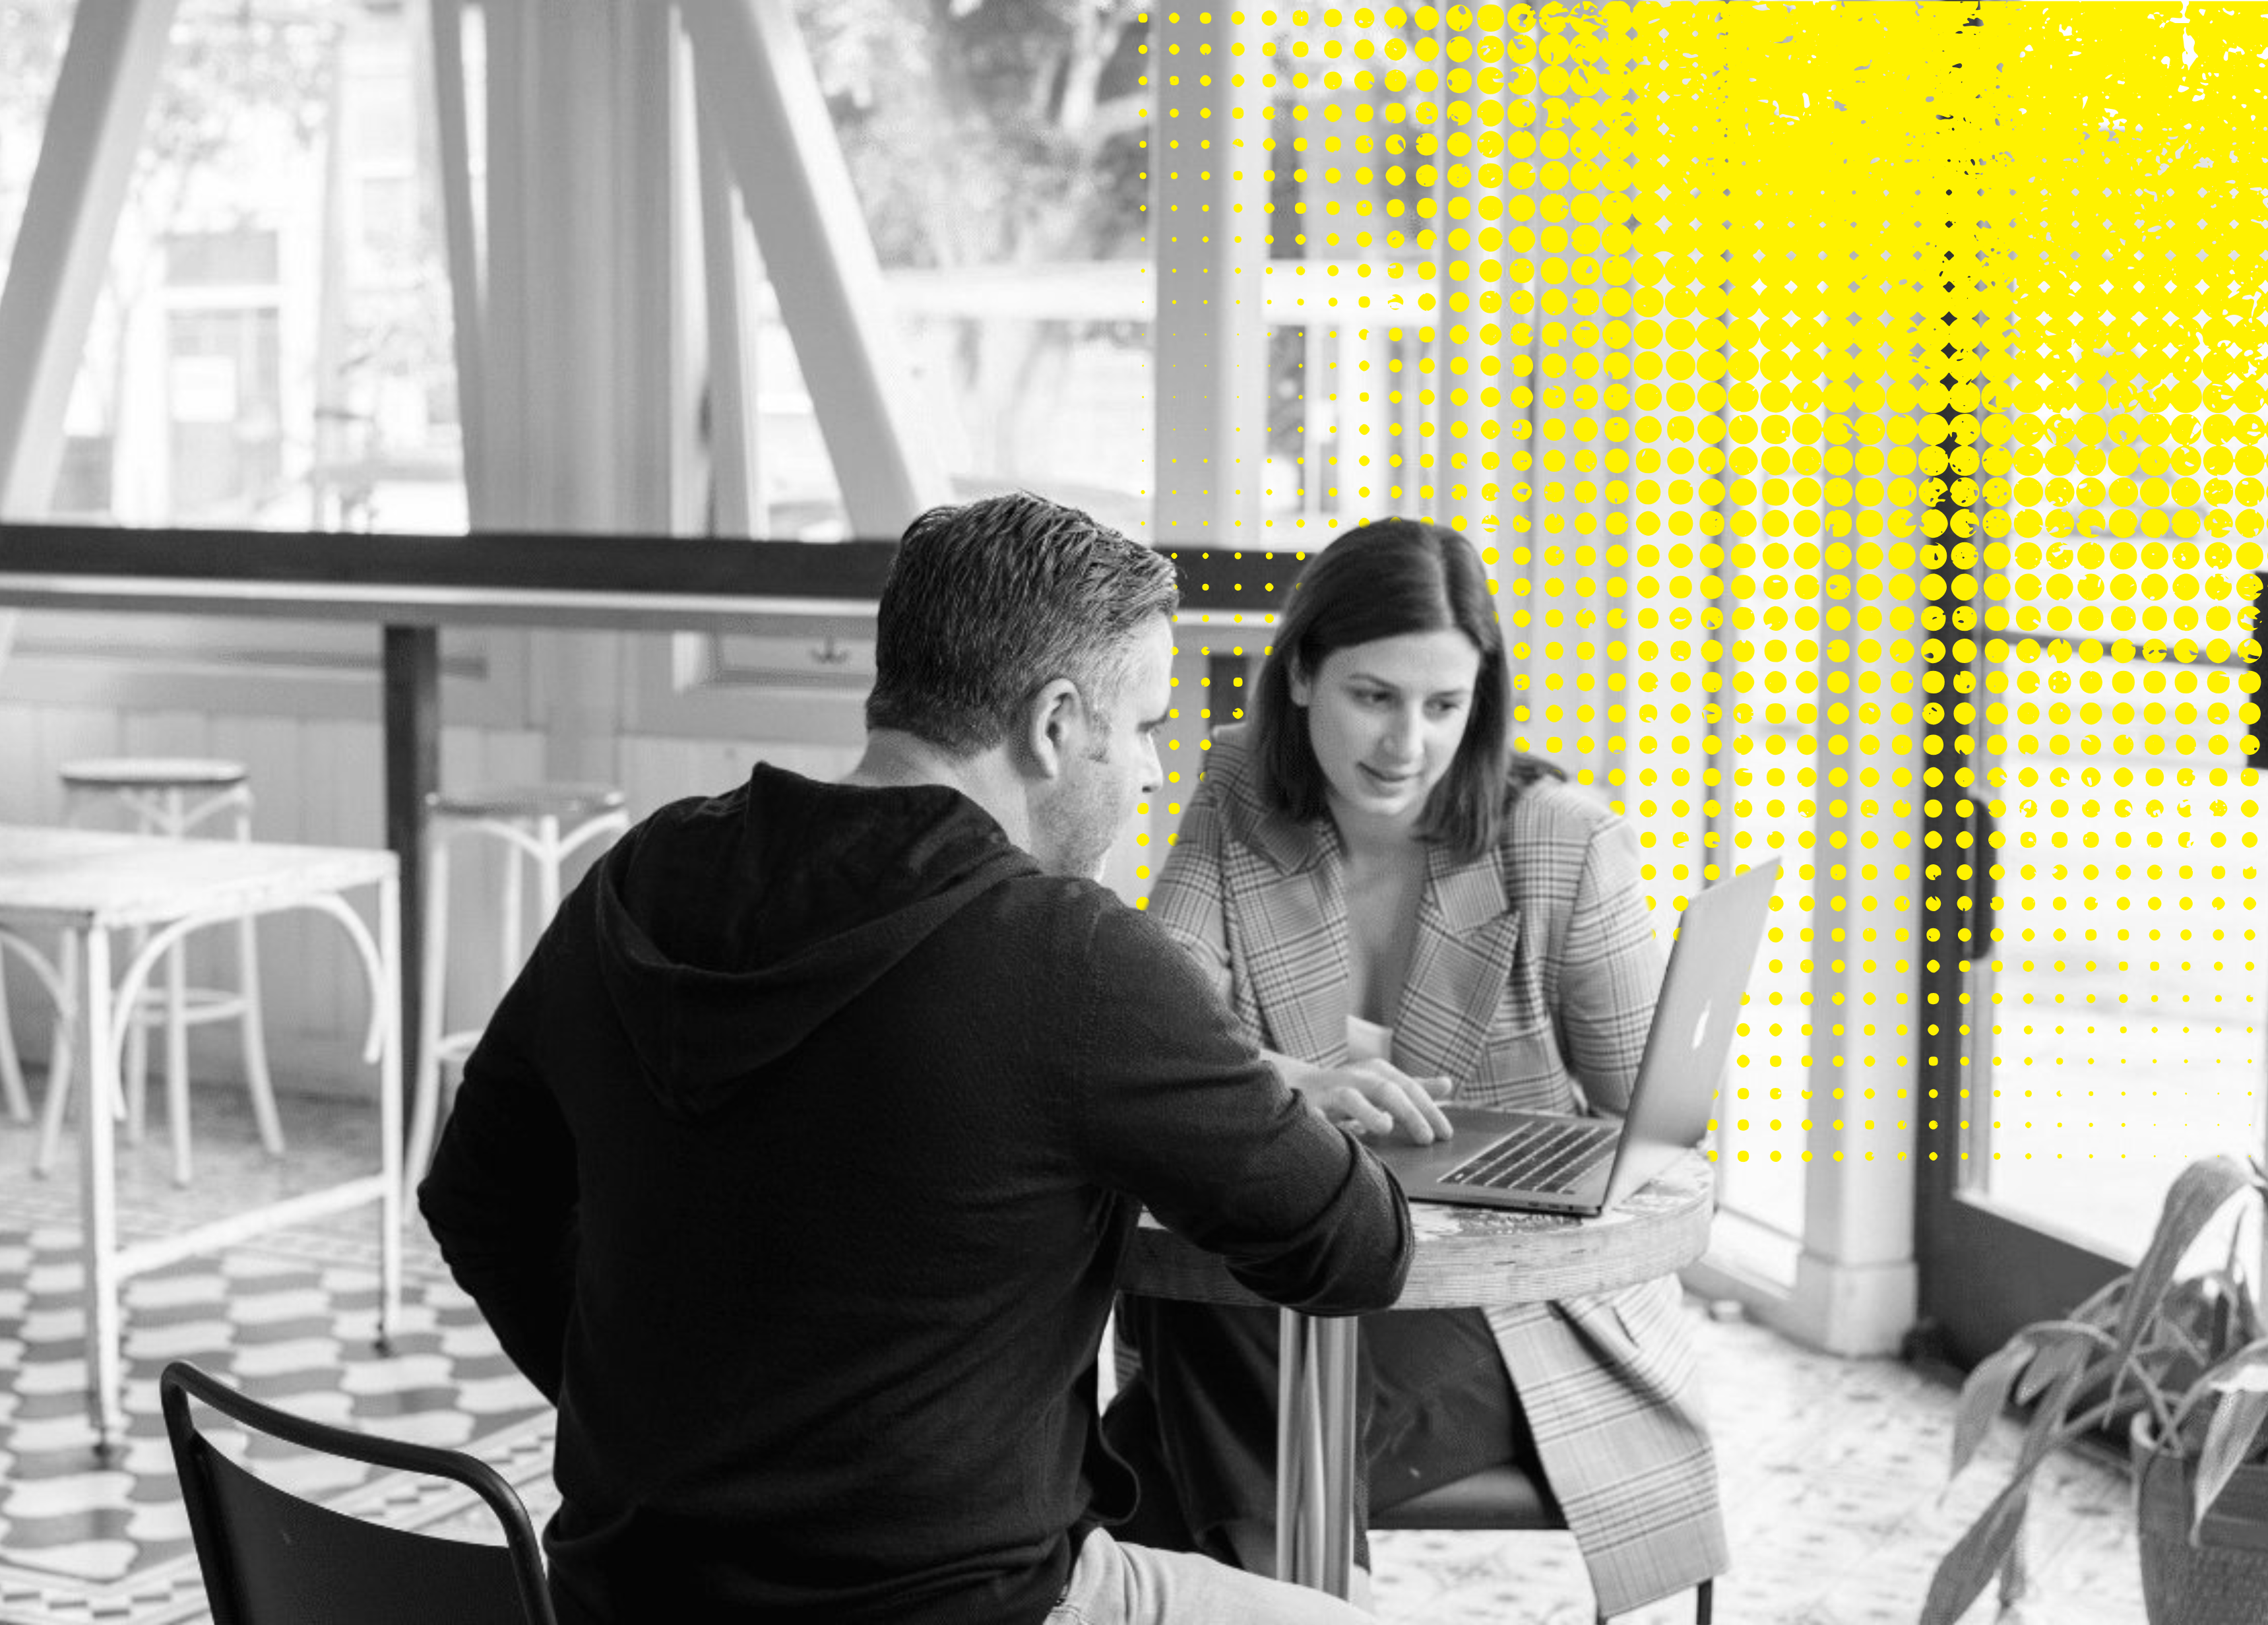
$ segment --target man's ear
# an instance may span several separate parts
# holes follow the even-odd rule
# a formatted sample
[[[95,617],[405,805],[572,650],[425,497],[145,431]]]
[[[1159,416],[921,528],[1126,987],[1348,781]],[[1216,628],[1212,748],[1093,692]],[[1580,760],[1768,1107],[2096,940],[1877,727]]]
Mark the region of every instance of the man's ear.
[[[1084,704],[1077,686],[1068,678],[1056,678],[1044,684],[1026,705],[1020,738],[1023,752],[1039,778],[1051,779],[1061,776],[1070,754],[1080,747],[1074,735],[1084,717]]]

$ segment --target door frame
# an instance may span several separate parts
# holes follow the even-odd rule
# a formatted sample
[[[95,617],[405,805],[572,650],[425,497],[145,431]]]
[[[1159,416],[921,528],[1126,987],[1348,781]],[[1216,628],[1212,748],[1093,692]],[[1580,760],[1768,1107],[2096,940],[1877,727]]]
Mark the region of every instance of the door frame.
[[[1974,964],[1992,953],[1997,832],[1975,753],[1981,645],[1990,631],[1979,612],[1984,510],[1983,469],[1962,478],[1955,457],[1977,443],[1977,420],[1949,403],[1941,411],[1948,475],[1931,483],[1941,532],[1923,550],[1928,587],[1922,874],[1914,1226],[1918,1322],[1906,1344],[1909,1356],[1968,1369],[2027,1323],[2063,1315],[2121,1272],[2117,1260],[2024,1222],[1964,1189],[1973,1112],[1992,1109],[1989,1041],[1991,1017]]]

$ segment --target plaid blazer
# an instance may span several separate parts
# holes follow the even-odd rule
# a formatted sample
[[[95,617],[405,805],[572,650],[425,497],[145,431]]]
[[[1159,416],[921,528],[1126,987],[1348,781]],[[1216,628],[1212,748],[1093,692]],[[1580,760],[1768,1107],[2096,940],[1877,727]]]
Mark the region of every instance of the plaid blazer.
[[[1394,1011],[1393,1062],[1408,1073],[1450,1076],[1461,1104],[1553,1112],[1625,1109],[1657,993],[1661,969],[1628,825],[1590,794],[1549,778],[1510,787],[1498,846],[1470,864],[1432,848],[1408,976]],[[1728,1567],[1713,1452],[1695,1392],[1695,1348],[1674,1275],[1609,1293],[1485,1311],[1605,1614],[1618,1614],[1695,1584]],[[1349,943],[1340,840],[1328,816],[1303,825],[1263,803],[1245,728],[1223,728],[1148,901],[1146,911],[1203,964],[1258,1044],[1315,1063],[1345,1062]]]

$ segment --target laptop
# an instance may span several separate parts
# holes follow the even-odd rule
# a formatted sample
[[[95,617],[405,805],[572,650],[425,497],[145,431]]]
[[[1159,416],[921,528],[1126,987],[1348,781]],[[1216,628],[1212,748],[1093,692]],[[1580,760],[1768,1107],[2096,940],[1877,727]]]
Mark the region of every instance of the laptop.
[[[1395,1141],[1371,1145],[1411,1199],[1582,1215],[1596,1215],[1623,1200],[1703,1139],[1707,1130],[1782,863],[1776,854],[1696,897],[1683,913],[1624,1119],[1445,1106],[1455,1134],[1427,1147]]]

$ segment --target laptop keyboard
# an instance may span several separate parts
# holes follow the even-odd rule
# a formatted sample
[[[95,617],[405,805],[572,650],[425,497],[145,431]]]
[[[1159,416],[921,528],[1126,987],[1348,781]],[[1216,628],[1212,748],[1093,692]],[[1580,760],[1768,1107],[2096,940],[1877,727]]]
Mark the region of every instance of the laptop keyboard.
[[[1612,1156],[1621,1126],[1614,1122],[1578,1120],[1565,1122],[1535,1122],[1515,1128],[1443,1176],[1443,1182],[1493,1189],[1555,1192],[1570,1190]]]

